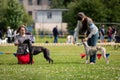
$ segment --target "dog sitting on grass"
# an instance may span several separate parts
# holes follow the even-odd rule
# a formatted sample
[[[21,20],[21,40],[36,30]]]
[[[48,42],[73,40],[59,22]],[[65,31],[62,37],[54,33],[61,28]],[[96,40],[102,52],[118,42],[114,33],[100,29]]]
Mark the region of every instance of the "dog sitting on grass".
[[[105,59],[107,65],[109,63],[108,59],[106,57],[106,49],[104,47],[98,46],[93,46],[93,47],[88,45],[86,40],[82,39],[82,42],[84,46],[86,54],[86,63],[88,63],[88,56],[93,55],[93,54],[98,52],[99,50],[101,52],[104,59]]]

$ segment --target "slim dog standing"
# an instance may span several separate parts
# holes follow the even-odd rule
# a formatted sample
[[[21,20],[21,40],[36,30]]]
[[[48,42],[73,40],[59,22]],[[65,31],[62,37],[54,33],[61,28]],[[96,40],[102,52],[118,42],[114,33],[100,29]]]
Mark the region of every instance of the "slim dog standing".
[[[49,63],[53,63],[53,61],[50,57],[50,53],[48,49],[41,46],[34,46],[30,45],[30,40],[28,39],[23,42],[28,44],[28,46],[30,54],[30,64],[32,64],[33,56],[34,55],[36,55],[42,52],[43,52],[44,57]],[[27,50],[27,47],[26,48]]]
[[[96,46],[92,47],[93,46],[88,46],[87,41],[83,40],[82,41],[82,42],[84,46],[86,53],[86,63],[88,63],[88,56],[92,55],[97,52],[100,51],[101,52],[103,57],[108,65],[109,62],[108,59],[106,57],[106,49],[105,48],[100,46]]]

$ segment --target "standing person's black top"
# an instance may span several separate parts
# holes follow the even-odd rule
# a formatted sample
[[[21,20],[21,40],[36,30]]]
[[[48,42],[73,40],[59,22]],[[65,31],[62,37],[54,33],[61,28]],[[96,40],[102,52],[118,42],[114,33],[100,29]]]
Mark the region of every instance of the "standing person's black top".
[[[58,31],[56,26],[54,29],[53,27],[53,35],[56,36],[58,35]]]

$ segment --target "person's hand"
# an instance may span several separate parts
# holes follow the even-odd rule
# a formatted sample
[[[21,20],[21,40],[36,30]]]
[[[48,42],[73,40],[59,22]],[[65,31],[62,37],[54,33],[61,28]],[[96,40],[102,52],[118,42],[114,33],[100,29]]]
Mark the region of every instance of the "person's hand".
[[[88,40],[87,36],[84,40],[84,41],[88,41]]]
[[[17,46],[20,44],[17,42],[15,42],[14,45]]]

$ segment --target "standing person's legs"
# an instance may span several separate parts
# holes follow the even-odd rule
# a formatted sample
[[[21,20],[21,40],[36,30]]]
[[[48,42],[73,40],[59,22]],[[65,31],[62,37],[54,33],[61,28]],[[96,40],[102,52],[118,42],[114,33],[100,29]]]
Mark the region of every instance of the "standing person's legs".
[[[58,43],[58,37],[56,35],[56,43]]]
[[[96,46],[96,45],[98,41],[98,33],[94,35],[88,40],[88,45],[91,46]],[[90,63],[95,63],[96,61],[96,53],[93,54],[95,55],[90,55]]]
[[[57,43],[58,41],[58,37],[56,36],[54,36],[54,43]]]
[[[103,42],[104,42],[104,35],[101,35],[100,37],[100,41]]]
[[[112,36],[108,36],[108,42],[111,42],[112,40]]]
[[[10,43],[11,39],[10,37],[6,37],[8,38],[7,42]]]

